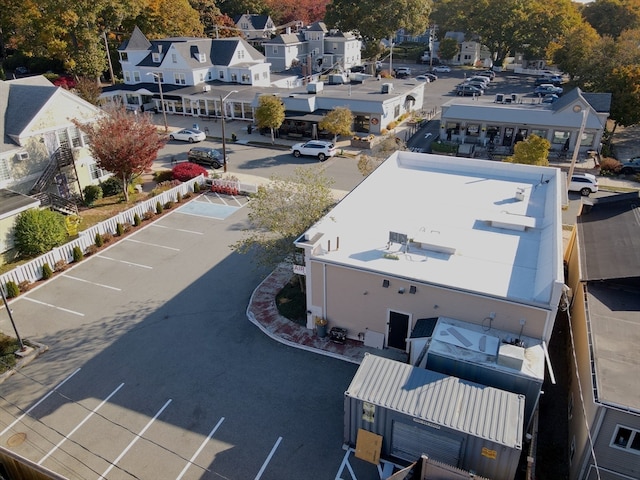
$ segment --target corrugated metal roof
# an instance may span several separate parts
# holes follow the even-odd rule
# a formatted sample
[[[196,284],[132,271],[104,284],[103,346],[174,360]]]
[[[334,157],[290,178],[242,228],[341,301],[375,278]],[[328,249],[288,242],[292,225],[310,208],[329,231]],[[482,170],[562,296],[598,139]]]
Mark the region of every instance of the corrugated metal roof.
[[[427,422],[442,426],[512,448],[521,448],[525,401],[523,396],[474,383],[373,355],[367,354],[344,395],[414,417],[419,422]]]

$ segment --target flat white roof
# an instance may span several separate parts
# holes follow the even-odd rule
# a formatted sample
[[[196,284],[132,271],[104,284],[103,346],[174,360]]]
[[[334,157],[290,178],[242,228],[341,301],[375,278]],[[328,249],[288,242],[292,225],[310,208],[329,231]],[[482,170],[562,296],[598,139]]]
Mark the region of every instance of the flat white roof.
[[[395,152],[307,233],[308,243],[314,244],[312,259],[450,288],[463,290],[542,307],[549,307],[555,283],[563,284],[561,200],[562,180],[560,169],[409,152]]]

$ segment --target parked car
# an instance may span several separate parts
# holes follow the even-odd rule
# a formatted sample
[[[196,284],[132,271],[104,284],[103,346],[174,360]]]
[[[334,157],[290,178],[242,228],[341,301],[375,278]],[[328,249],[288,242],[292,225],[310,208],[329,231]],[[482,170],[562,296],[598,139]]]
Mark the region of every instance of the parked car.
[[[563,82],[563,78],[559,75],[547,75],[540,77],[536,78],[535,83],[536,87],[537,86],[545,84],[551,84],[556,86],[560,86]]]
[[[481,76],[485,76],[491,79],[492,81],[495,77],[495,72],[491,70],[486,70],[484,71],[483,71],[476,73],[476,75]]]
[[[621,173],[625,174],[629,174],[640,173],[640,157],[635,157],[628,160],[621,162],[622,166]]]
[[[559,96],[555,94],[545,94],[542,100],[543,105],[544,104],[548,104],[553,103],[559,99]]]
[[[365,72],[366,68],[364,65],[358,65],[350,67],[350,71],[353,73],[358,73]]]
[[[478,87],[472,85],[466,84],[461,84],[456,87],[456,93],[458,96],[475,95],[482,95],[484,92],[484,90]]]
[[[206,139],[206,134],[200,130],[194,129],[182,129],[169,135],[170,140],[174,140],[187,141],[190,143],[198,142],[202,141]]]
[[[299,143],[292,146],[292,153],[295,157],[306,156],[313,156],[318,158],[321,162],[327,159],[326,158],[335,156],[337,152],[335,145],[331,142],[325,141],[312,140],[305,143]]]
[[[434,66],[432,69],[433,72],[440,73],[450,73],[451,71],[450,67],[445,65],[437,65],[439,66]]]
[[[592,193],[596,193],[598,190],[598,184],[597,179],[594,175],[587,173],[577,173],[572,175],[571,180],[569,184],[568,190],[571,192],[579,192],[583,196],[588,196]]]
[[[29,73],[29,69],[27,67],[21,66],[19,66],[15,68],[15,73],[18,74],[22,75],[27,74]]]
[[[468,79],[468,80],[473,81],[473,80],[482,82],[488,85],[491,83],[491,79],[489,77],[485,76],[477,75],[475,75],[469,78]]]
[[[484,91],[487,87],[487,83],[476,80],[467,80],[463,82],[463,85],[468,85],[476,87]]]
[[[188,161],[190,162],[217,169],[223,166],[225,162],[221,153],[217,149],[206,147],[193,147],[188,152]]]
[[[435,74],[429,73],[425,73],[424,76],[427,76],[425,77],[429,78],[430,82],[433,82],[437,80],[438,78]]]
[[[396,77],[399,78],[403,78],[407,77],[411,75],[411,68],[407,67],[398,67],[393,69]]]
[[[425,75],[419,75],[414,78],[419,81],[423,81],[427,83],[430,83],[431,81],[431,79]]]
[[[561,95],[563,92],[563,88],[555,86],[551,84],[542,84],[535,88],[534,93],[535,94],[541,97],[548,94],[552,94]]]

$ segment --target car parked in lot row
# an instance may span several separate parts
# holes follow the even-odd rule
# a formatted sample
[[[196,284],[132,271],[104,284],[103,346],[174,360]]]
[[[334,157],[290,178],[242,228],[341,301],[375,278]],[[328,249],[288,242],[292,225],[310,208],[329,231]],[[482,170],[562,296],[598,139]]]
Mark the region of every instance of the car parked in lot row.
[[[458,96],[475,95],[481,95],[485,92],[483,89],[476,86],[471,85],[467,84],[460,84],[456,86],[456,93]]]
[[[596,193],[598,190],[598,184],[597,179],[594,175],[587,173],[577,173],[572,175],[571,180],[569,184],[568,190],[571,192],[579,192],[583,196],[588,196],[592,193]]]
[[[447,73],[451,72],[451,68],[445,65],[437,65],[439,66],[434,66],[432,69],[433,72],[440,73]]]
[[[295,157],[306,156],[313,156],[318,158],[322,162],[327,158],[335,156],[337,152],[335,145],[331,142],[325,141],[312,140],[305,143],[298,143],[292,146],[292,153]]]
[[[534,94],[542,97],[548,94],[552,94],[561,95],[563,92],[563,88],[550,84],[542,84],[534,89]]]
[[[191,143],[203,141],[206,139],[205,133],[199,130],[195,129],[182,129],[169,135],[170,140],[174,140],[187,141]]]

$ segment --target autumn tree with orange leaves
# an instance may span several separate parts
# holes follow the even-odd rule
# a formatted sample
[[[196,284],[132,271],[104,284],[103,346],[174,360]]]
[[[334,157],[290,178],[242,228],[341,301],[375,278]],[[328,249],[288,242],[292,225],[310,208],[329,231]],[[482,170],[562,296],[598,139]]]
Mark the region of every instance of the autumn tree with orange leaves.
[[[158,151],[163,147],[167,140],[166,135],[159,134],[155,125],[151,121],[149,115],[129,113],[125,108],[121,107],[107,110],[107,114],[103,116],[96,122],[92,124],[82,124],[74,120],[76,127],[86,134],[89,140],[89,149],[96,162],[98,167],[114,174],[121,182],[126,202],[129,201],[128,187],[132,184],[133,180],[141,175],[152,166],[153,161],[157,158]]]

